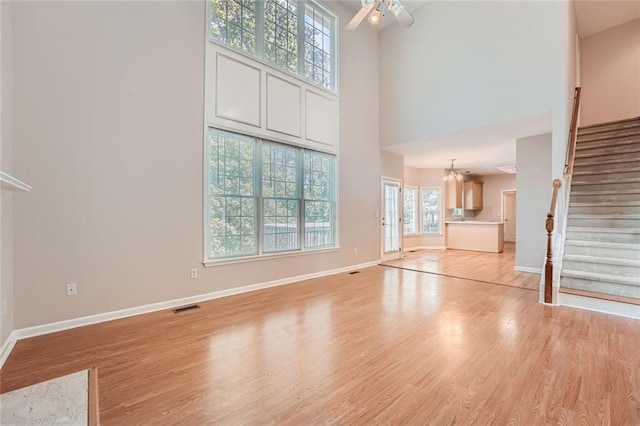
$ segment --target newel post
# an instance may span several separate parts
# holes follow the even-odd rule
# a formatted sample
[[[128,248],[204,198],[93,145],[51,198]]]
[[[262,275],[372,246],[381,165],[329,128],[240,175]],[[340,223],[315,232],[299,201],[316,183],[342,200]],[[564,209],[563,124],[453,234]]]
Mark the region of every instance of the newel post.
[[[544,303],[552,303],[553,265],[553,261],[552,259],[553,255],[552,248],[553,244],[552,243],[554,224],[554,218],[553,214],[549,213],[546,220],[547,240],[547,245],[545,269],[544,292]]]

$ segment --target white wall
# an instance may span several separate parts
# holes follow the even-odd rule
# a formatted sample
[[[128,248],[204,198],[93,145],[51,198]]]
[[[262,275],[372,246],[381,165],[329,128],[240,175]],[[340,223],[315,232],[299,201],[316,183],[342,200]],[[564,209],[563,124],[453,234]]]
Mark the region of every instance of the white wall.
[[[403,241],[403,248],[405,251],[413,248],[430,247],[445,247],[444,228],[444,222],[445,218],[444,211],[444,201],[445,193],[443,179],[443,169],[420,169],[409,167],[404,167],[404,186],[413,186],[419,189],[422,187],[440,187],[443,206],[441,213],[442,222],[441,227],[441,235],[414,235],[404,236]],[[417,228],[419,233],[421,232],[420,221],[420,209],[418,209],[417,216],[418,221]],[[418,203],[420,203],[420,194],[418,194]]]
[[[571,43],[566,35],[573,32],[571,6],[558,2],[437,2],[429,2],[415,13],[415,25],[406,29],[395,25],[382,31],[380,38],[380,101],[384,108],[380,121],[382,146],[387,146],[414,141],[519,118],[528,117],[551,111],[553,116],[554,160],[554,174],[562,173],[568,128],[567,123],[569,72],[575,59],[574,50],[566,55]]]
[[[15,203],[15,327],[19,328],[363,263],[379,259],[378,218],[381,165],[377,127],[370,125],[378,110],[377,76],[378,35],[372,31],[341,32],[339,65],[340,91],[339,224],[341,249],[333,252],[206,268],[202,268],[202,209],[205,4],[198,2],[21,2],[14,5],[15,89],[14,170],[36,189]],[[328,6],[337,12],[341,23],[347,22],[353,13],[340,4],[332,2]],[[78,283],[78,296],[65,297],[65,283]],[[188,279],[189,268],[199,268],[199,279]]]
[[[552,158],[552,177],[562,179],[566,160],[566,153],[572,115],[575,90],[577,83],[576,74],[577,70],[576,51],[576,41],[577,27],[574,1],[557,2],[560,6],[561,26],[561,43],[559,43],[562,48],[559,61],[561,66],[561,79],[560,96],[554,103]]]
[[[549,210],[552,190],[551,175],[552,138],[550,134],[542,135],[519,139],[516,142],[516,156],[517,168],[516,183],[517,197],[516,214],[517,218],[516,231],[517,238],[515,267],[538,269],[542,268],[546,252],[546,232],[545,227],[546,215]]]
[[[580,40],[582,94],[581,107],[581,124],[586,125],[640,116],[640,19],[634,20],[584,38]]]
[[[516,189],[516,175],[512,174],[503,174],[501,175],[497,175],[483,176],[483,209],[476,214],[474,220],[483,221],[501,221],[502,197],[502,191]]]
[[[557,49],[557,41],[552,38],[559,30],[551,27],[541,35],[541,24],[546,24],[555,7],[551,4],[480,2],[429,2],[415,13],[415,23],[411,28],[390,27],[381,33],[381,101],[385,108],[381,128],[381,144],[385,146],[462,130],[551,110],[550,91],[558,86],[556,66],[548,59]]]
[[[12,173],[12,146],[13,142],[12,127],[12,33],[12,3],[3,1],[0,5],[0,136],[1,140],[0,159],[0,166],[1,170],[8,173]],[[13,294],[14,290],[13,271],[13,217],[12,210],[14,193],[7,191],[0,196],[0,238],[1,242],[0,249],[1,268],[0,277],[0,348],[13,329],[14,321],[14,299]],[[18,194],[19,197],[26,194]]]

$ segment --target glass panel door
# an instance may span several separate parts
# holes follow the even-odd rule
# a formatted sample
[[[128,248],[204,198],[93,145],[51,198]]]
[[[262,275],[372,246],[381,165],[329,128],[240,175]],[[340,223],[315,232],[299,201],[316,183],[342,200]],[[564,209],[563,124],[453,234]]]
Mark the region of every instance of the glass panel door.
[[[382,209],[383,213],[382,218],[382,256],[383,260],[396,258],[400,257],[401,237],[400,202],[400,182],[383,179],[382,188],[382,200],[383,204]]]

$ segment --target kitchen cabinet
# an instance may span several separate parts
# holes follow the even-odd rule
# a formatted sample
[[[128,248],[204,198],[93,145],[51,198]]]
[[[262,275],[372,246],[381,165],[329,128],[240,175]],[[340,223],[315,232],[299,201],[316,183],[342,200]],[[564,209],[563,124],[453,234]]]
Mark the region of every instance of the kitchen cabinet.
[[[464,184],[464,210],[483,210],[483,183],[478,181],[465,181]]]
[[[445,208],[448,209],[462,208],[463,198],[463,182],[455,179],[451,181],[447,181],[446,186],[446,197]]]

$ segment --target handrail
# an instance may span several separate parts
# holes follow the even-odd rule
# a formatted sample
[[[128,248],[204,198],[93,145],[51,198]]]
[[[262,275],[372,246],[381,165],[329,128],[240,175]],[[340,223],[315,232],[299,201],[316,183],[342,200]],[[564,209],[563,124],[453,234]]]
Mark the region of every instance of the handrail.
[[[553,190],[550,209],[548,213],[545,225],[547,232],[547,250],[545,268],[544,291],[544,303],[552,303],[553,266],[552,237],[554,226],[554,218],[557,201],[558,191],[562,184],[561,180],[555,179],[553,182]]]
[[[573,109],[568,143],[567,144],[567,150],[563,178],[566,178],[572,175],[574,163],[576,143],[577,141],[577,123],[580,101],[581,87],[576,87],[574,94]]]

